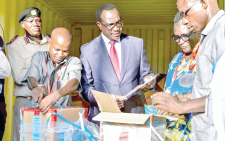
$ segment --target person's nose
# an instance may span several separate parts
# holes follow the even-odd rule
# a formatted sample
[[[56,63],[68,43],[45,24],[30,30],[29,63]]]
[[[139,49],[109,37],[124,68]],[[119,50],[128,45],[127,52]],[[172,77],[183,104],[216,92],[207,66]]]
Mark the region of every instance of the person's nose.
[[[182,45],[186,42],[181,38],[180,38],[178,44],[180,45]]]
[[[116,25],[118,24],[114,25],[114,28],[113,26],[112,30],[117,31],[121,28]]]
[[[183,17],[182,19],[182,23],[183,25],[187,25],[188,23],[188,19],[187,19]]]
[[[62,51],[59,51],[58,53],[59,57],[62,57],[63,55]]]
[[[32,22],[33,26],[40,26],[40,22],[35,20]]]

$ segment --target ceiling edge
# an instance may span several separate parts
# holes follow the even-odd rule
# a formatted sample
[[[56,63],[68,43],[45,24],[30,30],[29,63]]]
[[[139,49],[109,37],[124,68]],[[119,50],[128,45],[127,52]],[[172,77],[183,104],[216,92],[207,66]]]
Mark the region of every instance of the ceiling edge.
[[[73,21],[68,18],[64,15],[59,12],[54,8],[48,4],[45,0],[36,0],[39,2],[44,5],[50,9],[55,13],[59,15],[59,16],[67,21],[72,25],[73,23]]]

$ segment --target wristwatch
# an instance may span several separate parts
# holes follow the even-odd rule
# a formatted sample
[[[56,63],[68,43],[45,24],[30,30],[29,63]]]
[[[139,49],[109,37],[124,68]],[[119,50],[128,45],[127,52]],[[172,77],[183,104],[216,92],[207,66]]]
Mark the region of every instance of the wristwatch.
[[[183,95],[184,98],[187,98],[187,92],[184,92]]]

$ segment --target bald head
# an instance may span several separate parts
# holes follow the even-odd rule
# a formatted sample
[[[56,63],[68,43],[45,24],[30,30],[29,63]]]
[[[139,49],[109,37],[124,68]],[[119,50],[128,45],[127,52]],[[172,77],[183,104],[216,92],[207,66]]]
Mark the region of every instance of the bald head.
[[[50,57],[52,60],[56,65],[63,61],[65,58],[69,56],[69,54],[71,42],[72,37],[68,29],[62,27],[58,27],[53,30],[51,34],[51,42],[49,43],[50,49],[49,51]]]
[[[56,28],[52,31],[51,36],[51,41],[58,42],[58,43],[69,42],[70,44],[72,37],[68,29],[61,27],[57,27],[59,28]]]

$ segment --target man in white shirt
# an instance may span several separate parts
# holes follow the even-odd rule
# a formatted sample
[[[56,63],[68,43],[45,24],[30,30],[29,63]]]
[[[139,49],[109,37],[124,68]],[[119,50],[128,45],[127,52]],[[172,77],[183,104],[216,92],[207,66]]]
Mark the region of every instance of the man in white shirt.
[[[0,50],[0,63],[1,61],[0,68],[0,79],[4,79],[10,76],[11,72],[11,68],[8,60],[2,50]]]
[[[11,68],[9,62],[4,53],[0,48],[0,140],[2,140],[5,128],[6,116],[5,102],[4,93],[4,79],[10,76],[11,72]]]
[[[210,122],[209,139],[211,141],[224,141],[225,139],[225,99],[224,88],[225,72],[224,74],[225,68],[225,64],[224,66],[225,58],[225,54],[224,52],[215,64],[214,63],[213,72],[214,72],[212,80],[210,85],[211,91],[211,93],[207,101],[208,101],[208,103],[206,107],[206,113],[209,118]],[[215,67],[215,71],[214,69]]]

